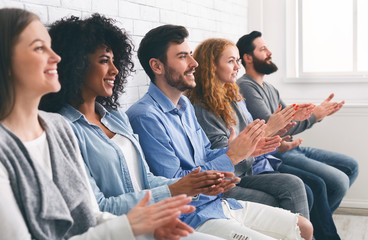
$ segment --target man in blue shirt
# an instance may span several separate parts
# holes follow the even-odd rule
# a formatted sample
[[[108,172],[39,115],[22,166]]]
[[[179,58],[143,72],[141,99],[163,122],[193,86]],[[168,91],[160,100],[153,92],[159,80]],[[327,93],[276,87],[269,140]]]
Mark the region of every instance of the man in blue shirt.
[[[188,32],[183,26],[164,25],[151,30],[142,40],[138,52],[138,56],[141,64],[152,81],[147,94],[129,109],[127,113],[134,131],[139,135],[140,142],[151,170],[155,174],[171,178],[184,176],[199,166],[204,170],[234,171],[234,165],[251,156],[269,152],[277,146],[259,147],[258,143],[263,137],[265,125],[264,121],[257,120],[247,126],[236,138],[233,136],[228,148],[211,150],[209,141],[196,119],[194,111],[188,99],[181,95],[185,90],[196,86],[193,74],[198,64],[192,57],[192,53],[186,39]],[[204,232],[228,239],[238,238],[267,239],[277,238],[288,239],[312,239],[312,228],[310,222],[304,218],[293,214],[284,210],[250,202],[238,201],[231,199],[222,199],[220,195],[216,196],[209,196],[200,194],[198,200],[193,203],[196,208],[196,215],[191,215],[189,219],[182,219],[200,232]]]

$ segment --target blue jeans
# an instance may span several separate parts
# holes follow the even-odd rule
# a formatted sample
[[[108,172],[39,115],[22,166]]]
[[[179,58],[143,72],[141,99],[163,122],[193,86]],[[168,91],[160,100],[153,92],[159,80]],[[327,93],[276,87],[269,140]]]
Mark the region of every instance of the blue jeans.
[[[332,213],[329,206],[327,196],[326,186],[322,178],[319,177],[314,174],[308,172],[285,164],[281,164],[278,170],[281,172],[293,174],[297,176],[303,180],[306,186],[306,190],[311,190],[312,194],[308,195],[313,199],[307,199],[313,203],[310,214],[310,219],[313,225],[314,229],[314,235],[317,240],[336,240],[340,239],[338,234],[332,217]]]
[[[234,198],[238,200],[256,202],[289,210],[294,213],[299,213],[309,219],[309,212],[308,203],[303,181],[297,177],[290,174],[284,174],[273,172],[269,173],[242,177],[240,183],[234,188],[225,193],[224,192],[224,197],[230,198]]]
[[[274,155],[278,157],[284,162],[278,170],[281,172],[294,174],[302,179],[305,184],[309,186],[313,193],[313,197],[314,203],[310,215],[311,221],[314,227],[314,235],[317,240],[330,240],[340,239],[337,233],[335,225],[332,218],[332,213],[340,204],[348,189],[355,180],[358,174],[358,165],[356,161],[350,157],[341,154],[319,149],[303,147],[299,147],[284,153],[278,153]]]
[[[332,213],[337,209],[349,188],[356,179],[358,175],[358,163],[352,158],[342,154],[310,147],[298,147],[287,152],[273,154],[282,160],[284,164],[298,168],[314,174],[322,178],[326,185],[327,194],[329,206]]]

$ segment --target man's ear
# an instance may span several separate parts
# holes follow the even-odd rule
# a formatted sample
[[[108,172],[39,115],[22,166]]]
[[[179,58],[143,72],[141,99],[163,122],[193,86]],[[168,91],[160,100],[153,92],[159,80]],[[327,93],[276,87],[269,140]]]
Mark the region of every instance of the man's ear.
[[[251,63],[253,62],[253,58],[250,54],[246,54],[246,52],[243,56],[243,60],[246,64]]]
[[[149,64],[152,70],[155,74],[160,75],[164,73],[164,65],[160,60],[155,58],[151,58],[149,61]]]

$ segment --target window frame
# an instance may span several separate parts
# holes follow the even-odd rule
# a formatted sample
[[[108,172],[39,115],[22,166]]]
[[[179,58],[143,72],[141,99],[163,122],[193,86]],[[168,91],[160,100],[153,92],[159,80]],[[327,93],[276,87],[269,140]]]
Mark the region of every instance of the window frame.
[[[368,82],[368,71],[364,72],[358,72],[357,69],[358,64],[357,61],[357,12],[357,0],[353,0],[353,43],[353,71],[345,72],[302,72],[303,61],[302,52],[302,0],[287,0],[286,5],[286,53],[286,77],[285,82],[300,83],[320,82],[327,83],[347,83],[345,82],[351,83],[355,82],[359,83],[364,82]]]

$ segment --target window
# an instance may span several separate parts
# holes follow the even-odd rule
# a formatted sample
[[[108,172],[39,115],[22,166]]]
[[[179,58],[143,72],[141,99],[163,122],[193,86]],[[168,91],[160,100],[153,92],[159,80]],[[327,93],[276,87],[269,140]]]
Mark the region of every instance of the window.
[[[368,1],[364,0],[302,0],[294,1],[290,0],[286,6],[287,20],[287,77],[293,79],[315,79],[312,81],[348,81],[347,78],[354,81],[368,81],[368,20]]]

